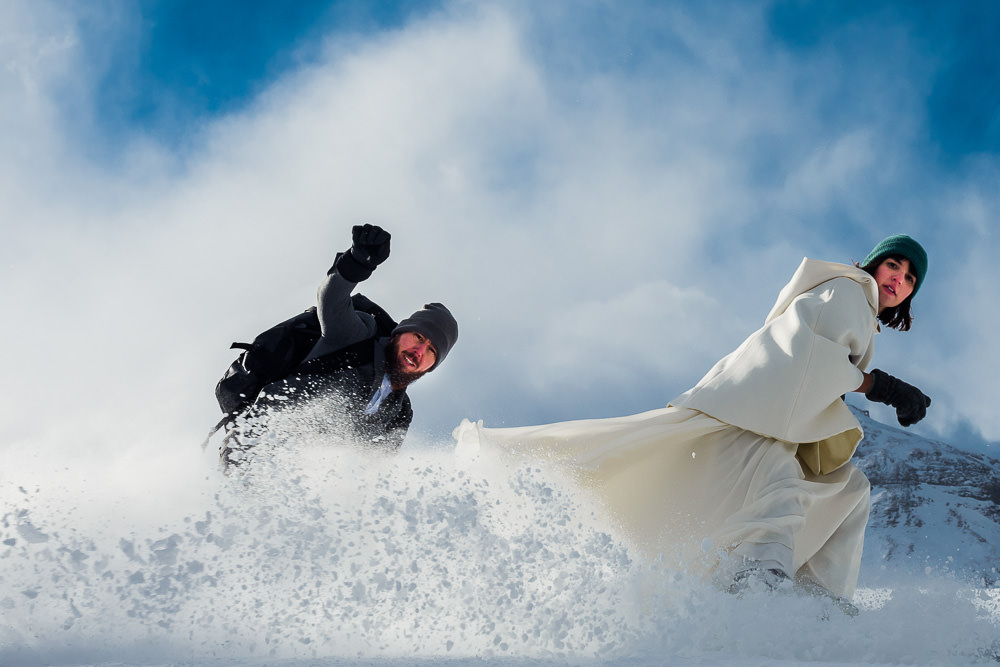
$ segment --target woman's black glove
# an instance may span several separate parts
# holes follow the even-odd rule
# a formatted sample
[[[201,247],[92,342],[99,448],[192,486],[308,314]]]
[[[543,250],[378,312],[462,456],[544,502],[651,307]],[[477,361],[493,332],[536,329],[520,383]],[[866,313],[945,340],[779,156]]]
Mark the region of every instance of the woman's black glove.
[[[339,255],[334,264],[334,268],[342,277],[351,282],[357,283],[369,278],[374,269],[388,257],[390,252],[390,234],[378,226],[366,224],[353,227],[353,245],[349,250]]]
[[[931,405],[931,399],[925,395],[917,388],[878,369],[874,369],[870,372],[873,379],[873,385],[865,395],[869,400],[886,404],[895,408],[898,422],[905,427],[915,424],[925,417],[927,408]]]

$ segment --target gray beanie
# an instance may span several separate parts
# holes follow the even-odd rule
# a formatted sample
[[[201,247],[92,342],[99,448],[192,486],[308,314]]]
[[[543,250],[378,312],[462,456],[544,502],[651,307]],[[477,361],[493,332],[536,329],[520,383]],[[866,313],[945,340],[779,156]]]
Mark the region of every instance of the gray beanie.
[[[425,335],[432,343],[437,353],[435,363],[429,370],[436,368],[445,358],[458,339],[458,327],[457,322],[448,309],[440,303],[429,303],[398,324],[392,332],[393,336],[407,332],[416,332]]]

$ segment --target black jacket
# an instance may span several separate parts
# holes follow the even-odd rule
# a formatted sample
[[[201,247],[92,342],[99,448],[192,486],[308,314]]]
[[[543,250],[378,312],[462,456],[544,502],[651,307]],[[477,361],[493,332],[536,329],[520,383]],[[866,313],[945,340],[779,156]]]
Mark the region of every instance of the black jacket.
[[[341,417],[331,419],[331,424],[351,431],[344,434],[379,447],[394,451],[400,447],[413,416],[410,400],[405,390],[394,390],[386,396],[379,407],[370,415],[366,413],[366,408],[381,386],[385,371],[385,358],[389,338],[368,338],[333,352],[307,359],[289,377],[266,386],[258,403],[279,400],[298,406],[308,403]]]
[[[332,270],[319,288],[317,309],[322,335],[304,361],[288,376],[265,386],[243,420],[232,430],[223,443],[220,453],[224,466],[238,462],[269,426],[273,411],[297,410],[300,420],[309,420],[309,430],[325,432],[390,451],[396,451],[401,445],[412,419],[413,411],[405,389],[391,391],[372,415],[366,414],[366,408],[381,386],[385,372],[386,354],[390,339],[382,335],[374,315],[356,309],[350,294],[356,285]]]

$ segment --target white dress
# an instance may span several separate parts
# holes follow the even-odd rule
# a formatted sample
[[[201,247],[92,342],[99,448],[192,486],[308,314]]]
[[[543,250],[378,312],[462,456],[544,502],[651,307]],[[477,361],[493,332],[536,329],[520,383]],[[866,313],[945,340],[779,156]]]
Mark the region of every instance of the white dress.
[[[806,259],[782,294],[763,327],[712,369],[700,383],[664,408],[626,417],[572,421],[538,426],[492,429],[465,420],[455,431],[458,453],[466,455],[485,445],[516,456],[553,461],[567,467],[605,506],[628,538],[647,555],[723,581],[747,558],[810,581],[845,599],[854,596],[870,502],[868,480],[849,460],[862,436],[861,428],[840,397],[861,385],[861,371],[870,360],[877,295],[869,275],[853,267]]]

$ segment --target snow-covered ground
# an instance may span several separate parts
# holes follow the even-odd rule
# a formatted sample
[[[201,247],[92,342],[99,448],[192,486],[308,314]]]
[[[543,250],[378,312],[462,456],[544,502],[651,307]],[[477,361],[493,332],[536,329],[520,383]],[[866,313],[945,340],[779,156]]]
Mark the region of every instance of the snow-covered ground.
[[[52,467],[42,454],[7,457],[0,485],[0,665],[123,665],[506,664],[836,665],[993,664],[1000,660],[1000,589],[965,581],[943,571],[877,572],[877,586],[862,576],[856,601],[861,614],[851,618],[823,600],[788,592],[734,598],[667,565],[640,564],[586,501],[550,470],[528,465],[503,472],[494,466],[457,464],[446,442],[435,446],[407,446],[398,458],[374,457],[351,448],[314,450],[304,445],[291,456],[258,466],[252,480],[225,479],[216,469],[213,455],[189,444],[103,465]]]

